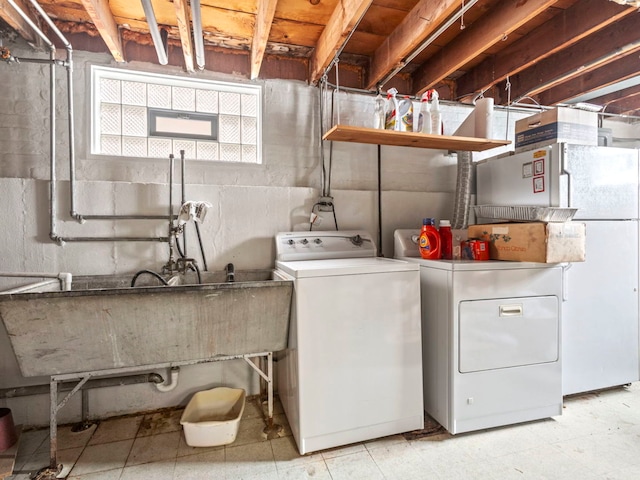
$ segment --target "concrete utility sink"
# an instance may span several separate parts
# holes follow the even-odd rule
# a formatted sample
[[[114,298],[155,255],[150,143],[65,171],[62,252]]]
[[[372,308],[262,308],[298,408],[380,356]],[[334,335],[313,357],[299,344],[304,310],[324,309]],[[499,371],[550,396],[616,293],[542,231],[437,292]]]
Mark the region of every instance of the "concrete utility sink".
[[[235,283],[225,283],[226,272],[202,272],[202,284],[197,284],[195,273],[187,277],[186,284],[164,287],[151,275],[141,275],[133,289],[129,286],[134,275],[74,277],[71,291],[0,295],[0,317],[4,323],[23,376],[33,376],[95,371],[171,362],[205,360],[218,355],[231,355],[283,350],[287,344],[292,285],[290,280],[273,280],[272,270],[235,271]]]

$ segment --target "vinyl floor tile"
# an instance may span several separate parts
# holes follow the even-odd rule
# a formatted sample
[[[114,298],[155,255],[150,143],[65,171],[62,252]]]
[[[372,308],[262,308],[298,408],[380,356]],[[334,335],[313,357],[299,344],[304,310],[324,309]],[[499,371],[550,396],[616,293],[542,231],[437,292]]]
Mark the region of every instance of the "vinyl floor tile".
[[[73,432],[69,426],[60,427],[58,458],[69,480],[409,480],[635,480],[640,477],[640,387],[639,382],[621,388],[566,398],[562,416],[521,424],[454,435],[444,432],[409,441],[401,434],[300,455],[284,413],[276,413],[273,420],[284,427],[278,435],[265,436],[264,406],[254,398],[253,408],[248,402],[235,442],[225,446],[203,447],[188,447],[180,424],[181,408],[142,415],[104,420],[89,431]],[[48,430],[24,431],[18,451],[15,473],[5,480],[30,480],[33,473],[50,464]],[[283,412],[278,401],[274,411]]]

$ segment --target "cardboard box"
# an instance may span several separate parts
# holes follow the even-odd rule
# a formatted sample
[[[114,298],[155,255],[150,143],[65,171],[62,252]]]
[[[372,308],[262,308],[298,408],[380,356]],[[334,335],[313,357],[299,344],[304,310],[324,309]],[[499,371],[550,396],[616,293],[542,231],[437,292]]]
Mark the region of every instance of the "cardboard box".
[[[468,229],[468,237],[489,240],[489,253],[490,259],[499,260],[522,261],[545,263],[578,262],[585,262],[586,240],[586,225],[581,222],[548,222],[508,223],[471,225]]]
[[[564,107],[558,107],[552,110],[547,110],[520,120],[516,121],[515,142],[515,152],[536,148],[554,143],[566,143],[586,145],[598,145],[598,116],[597,112],[592,112]]]

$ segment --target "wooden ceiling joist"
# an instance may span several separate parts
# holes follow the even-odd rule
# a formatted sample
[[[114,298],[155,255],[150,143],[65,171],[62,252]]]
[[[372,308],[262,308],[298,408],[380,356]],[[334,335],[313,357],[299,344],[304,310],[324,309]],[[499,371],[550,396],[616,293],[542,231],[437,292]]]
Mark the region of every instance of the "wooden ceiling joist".
[[[418,95],[431,88],[474,58],[481,54],[488,48],[554,4],[556,0],[531,0],[524,2],[500,2],[480,19],[467,28],[426,63],[421,66],[413,75],[413,81],[414,89]]]
[[[81,0],[82,4],[101,36],[110,51],[116,62],[124,62],[124,52],[117,24],[111,12],[108,0]]]
[[[405,59],[415,51],[439,26],[439,21],[452,15],[460,5],[460,0],[420,0],[393,32],[388,36],[376,51],[372,59],[367,88],[374,89],[389,73],[402,66]]]
[[[35,44],[37,40],[37,35],[29,25],[16,10],[7,0],[0,0],[0,17],[24,39],[31,44]],[[34,24],[39,25],[39,23],[32,14],[25,1],[21,0],[14,0],[15,4],[32,20]]]
[[[316,84],[320,78],[348,37],[350,32],[356,27],[358,22],[367,10],[373,0],[340,0],[337,5],[318,40],[315,50],[310,60],[310,83]]]
[[[511,94],[512,98],[520,98],[524,96],[532,96],[568,81],[616,60],[621,55],[627,55],[634,52],[640,51],[640,29],[638,29],[638,16],[631,15],[601,30],[569,47],[523,71],[511,79],[512,90]]]
[[[604,110],[609,113],[626,113],[640,109],[640,84],[597,97],[589,100],[589,102],[598,105],[603,106]]]
[[[578,96],[640,75],[640,63],[636,54],[628,54],[604,66],[574,78],[571,81],[563,83],[538,95],[538,101],[543,105],[551,105],[566,102]]]
[[[470,95],[487,89],[506,78],[515,74],[552,55],[603,28],[618,21],[626,16],[638,12],[634,8],[600,0],[581,0],[560,13],[523,37],[520,41],[513,43],[478,65],[457,80],[457,89],[459,96]]]
[[[176,13],[178,30],[180,37],[186,71],[192,74],[195,70],[194,65],[193,44],[191,38],[191,32],[189,12],[187,0],[173,0]]]
[[[273,21],[278,0],[263,0],[258,2],[258,6],[251,49],[251,55],[250,78],[255,79],[258,77],[264,56],[269,35]]]
[[[622,115],[627,115],[640,116],[640,94],[635,96],[626,98],[610,106],[606,111],[608,113],[614,113]]]

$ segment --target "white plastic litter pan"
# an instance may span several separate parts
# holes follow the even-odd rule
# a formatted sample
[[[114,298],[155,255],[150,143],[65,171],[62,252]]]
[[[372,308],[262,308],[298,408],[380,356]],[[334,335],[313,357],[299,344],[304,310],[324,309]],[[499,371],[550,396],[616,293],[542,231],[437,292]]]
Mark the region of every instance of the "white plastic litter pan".
[[[229,444],[235,441],[239,427],[239,423],[244,411],[246,395],[245,390],[241,389],[224,387],[219,387],[209,390],[197,392],[189,402],[181,418],[180,422],[183,427],[187,445],[194,447],[209,447]]]

